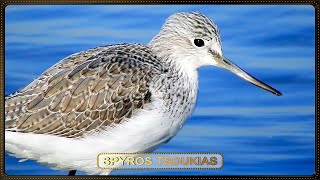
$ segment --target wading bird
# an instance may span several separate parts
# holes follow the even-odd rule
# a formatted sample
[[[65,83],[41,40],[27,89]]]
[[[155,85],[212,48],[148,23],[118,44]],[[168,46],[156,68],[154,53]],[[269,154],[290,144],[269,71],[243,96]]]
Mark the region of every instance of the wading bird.
[[[96,157],[100,152],[150,152],[173,137],[184,124],[193,111],[197,97],[198,85],[198,68],[205,66],[215,66],[226,69],[255,85],[279,96],[280,92],[253,77],[247,73],[223,56],[221,48],[221,42],[218,28],[211,20],[202,14],[194,13],[177,13],[172,15],[167,19],[160,32],[147,45],[137,44],[124,44],[103,46],[76,53],[65,58],[47,70],[22,90],[5,97],[5,150],[10,154],[18,158],[31,159],[56,169],[70,170],[70,174],[75,174],[75,170],[80,170],[89,174],[96,174],[105,175],[111,172],[97,168]]]

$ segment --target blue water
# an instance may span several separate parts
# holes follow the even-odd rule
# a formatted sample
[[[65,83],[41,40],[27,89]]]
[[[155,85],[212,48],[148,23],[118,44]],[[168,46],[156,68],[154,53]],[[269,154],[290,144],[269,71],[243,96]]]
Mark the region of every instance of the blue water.
[[[221,170],[191,170],[177,171],[149,170],[113,171],[112,175],[134,174],[197,175],[312,175],[315,170],[315,32],[315,11],[312,5],[280,5],[276,6],[266,5],[216,5],[194,6],[179,5],[175,6],[102,5],[56,6],[16,6],[10,5],[6,8],[5,19],[5,94],[11,93],[23,87],[59,60],[73,53],[97,46],[118,43],[148,43],[158,32],[167,17],[173,13],[184,11],[197,11],[207,15],[215,21],[221,32],[223,51],[228,58],[253,75],[282,92],[283,96],[279,97],[255,87],[232,74],[224,70],[213,67],[200,68],[199,95],[197,104],[194,114],[179,133],[168,143],[161,146],[157,152],[219,152],[224,155],[225,165]],[[33,161],[18,163],[18,159],[5,155],[5,170],[8,175],[66,175],[66,172],[52,170]]]

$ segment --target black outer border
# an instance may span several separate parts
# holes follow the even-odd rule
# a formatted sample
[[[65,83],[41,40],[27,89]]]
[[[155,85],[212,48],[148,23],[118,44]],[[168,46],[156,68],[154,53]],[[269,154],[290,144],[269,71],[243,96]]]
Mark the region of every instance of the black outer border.
[[[92,180],[105,179],[129,180],[142,179],[142,180],[149,179],[157,180],[164,179],[178,180],[179,179],[222,179],[228,179],[232,180],[237,179],[267,179],[276,180],[281,179],[285,180],[296,179],[320,179],[320,154],[319,150],[320,146],[319,135],[320,128],[319,123],[319,91],[319,41],[319,14],[320,0],[225,0],[227,1],[219,0],[185,0],[187,1],[179,0],[131,0],[86,0],[2,0],[0,3],[0,58],[1,61],[0,66],[1,71],[0,72],[0,106],[2,111],[0,113],[1,117],[4,117],[4,71],[5,73],[4,65],[5,45],[4,41],[5,25],[5,9],[6,5],[39,4],[43,5],[48,4],[124,4],[173,4],[230,4],[265,5],[313,5],[315,9],[315,63],[316,67],[315,80],[315,111],[315,134],[316,132],[315,141],[315,167],[316,171],[311,176],[231,176],[9,176],[5,174],[4,163],[5,154],[4,151],[4,120],[0,128],[0,158],[0,179],[16,180],[46,179],[50,180],[61,179],[88,179]]]

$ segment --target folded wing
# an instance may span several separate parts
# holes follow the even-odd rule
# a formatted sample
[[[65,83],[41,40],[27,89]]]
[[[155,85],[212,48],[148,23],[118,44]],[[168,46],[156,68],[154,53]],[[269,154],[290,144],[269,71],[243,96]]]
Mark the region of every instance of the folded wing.
[[[130,118],[135,111],[144,108],[145,104],[150,102],[152,95],[149,88],[153,78],[162,73],[162,68],[160,64],[156,64],[157,60],[149,51],[147,47],[140,45],[126,45],[109,46],[93,49],[76,54],[66,58],[45,72],[36,80],[21,91],[7,97],[5,103],[5,126],[6,130],[22,132],[28,132],[43,134],[49,134],[66,137],[80,137],[88,132],[100,130],[110,125],[120,123],[125,119]]]

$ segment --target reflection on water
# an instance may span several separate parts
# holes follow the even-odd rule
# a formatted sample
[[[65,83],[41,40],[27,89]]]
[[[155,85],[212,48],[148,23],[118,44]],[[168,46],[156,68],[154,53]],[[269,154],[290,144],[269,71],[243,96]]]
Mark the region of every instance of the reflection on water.
[[[166,17],[174,12],[185,11],[199,11],[213,18],[220,28],[224,54],[234,62],[254,76],[281,91],[284,96],[278,97],[255,87],[224,70],[212,67],[201,68],[199,74],[199,97],[194,114],[179,133],[168,143],[156,150],[160,152],[218,152],[224,154],[225,164],[221,170],[163,171],[158,170],[132,171],[113,171],[112,175],[133,174],[152,174],[229,175],[311,175],[314,171],[315,124],[314,87],[314,10],[312,6],[178,6],[155,7],[127,6],[60,6],[46,7],[34,6],[22,7],[8,6],[6,14],[6,55],[5,90],[6,94],[13,92],[22,87],[60,59],[74,52],[101,45],[125,42],[133,42],[146,43],[157,33]],[[52,170],[33,161],[18,163],[18,159],[6,155],[6,173],[10,175],[66,175],[66,172]]]

